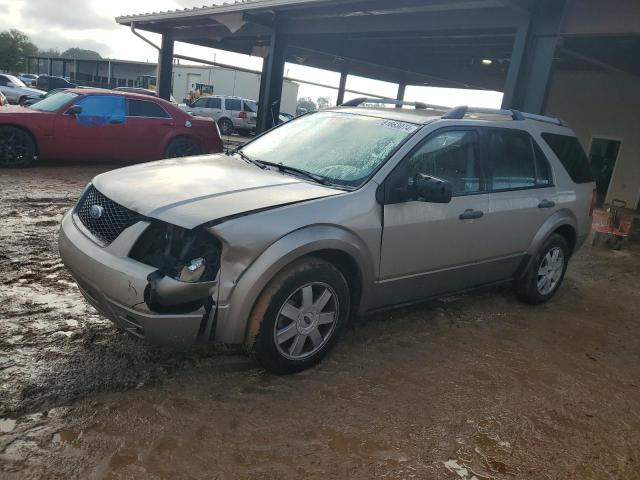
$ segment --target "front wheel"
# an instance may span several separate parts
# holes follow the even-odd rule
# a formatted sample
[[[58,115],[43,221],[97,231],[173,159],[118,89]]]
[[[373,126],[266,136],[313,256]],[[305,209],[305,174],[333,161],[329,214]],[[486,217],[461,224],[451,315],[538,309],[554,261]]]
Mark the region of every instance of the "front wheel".
[[[36,156],[36,146],[32,137],[25,131],[15,127],[8,126],[0,127],[0,167],[15,168],[22,168],[30,166],[35,162]]]
[[[516,282],[516,292],[519,298],[526,303],[535,304],[545,303],[553,297],[562,283],[568,265],[569,251],[566,239],[558,234],[552,234],[544,243],[532,260],[530,265],[523,277]]]
[[[336,342],[348,322],[350,306],[349,287],[342,273],[330,263],[320,259],[309,257],[296,262],[275,277],[265,289],[255,306],[251,318],[251,322],[259,322],[260,326],[253,348],[257,360],[265,368],[277,374],[285,374],[297,372],[313,366],[326,356]]]
[[[202,155],[203,151],[199,144],[193,139],[183,137],[172,140],[168,147],[164,158],[173,158]]]

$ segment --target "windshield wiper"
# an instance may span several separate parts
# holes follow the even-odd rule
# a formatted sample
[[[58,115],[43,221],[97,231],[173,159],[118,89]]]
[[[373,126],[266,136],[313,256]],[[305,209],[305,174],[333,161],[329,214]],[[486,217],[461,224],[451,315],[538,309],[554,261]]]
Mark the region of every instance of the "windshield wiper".
[[[296,174],[301,175],[317,183],[324,185],[331,185],[326,179],[326,178],[319,175],[314,174],[305,170],[294,167],[288,166],[281,163],[276,163],[259,160],[264,165],[273,167],[284,173],[292,173]]]
[[[236,149],[229,153],[232,155],[236,154],[238,155],[244,160],[248,163],[255,165],[262,169],[263,169],[267,168],[264,162],[262,162],[258,160],[252,159],[239,149]]]

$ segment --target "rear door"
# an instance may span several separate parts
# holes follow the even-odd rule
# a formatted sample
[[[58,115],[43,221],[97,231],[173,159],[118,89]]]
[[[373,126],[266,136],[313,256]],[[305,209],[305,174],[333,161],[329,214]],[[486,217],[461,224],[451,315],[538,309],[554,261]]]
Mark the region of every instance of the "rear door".
[[[175,128],[175,124],[169,113],[156,101],[133,98],[126,98],[126,128],[122,133],[121,141],[123,146],[119,159],[138,161],[155,160],[163,158],[166,140],[172,129]]]
[[[483,217],[490,204],[482,164],[481,132],[475,128],[453,127],[435,131],[420,144],[399,165],[385,182],[387,199],[384,206],[384,222],[382,238],[379,305],[404,302],[445,292],[459,290],[481,283],[486,283],[499,279],[505,270],[495,269],[490,265],[493,248],[488,243],[492,236]],[[418,173],[446,180],[452,185],[453,197],[449,204],[428,203],[405,193],[410,191]]]
[[[485,223],[492,233],[489,240],[490,255],[524,255],[536,234],[546,219],[556,211],[557,194],[553,182],[549,164],[537,143],[528,132],[522,130],[498,128],[488,128],[483,131],[486,145],[487,157],[485,164],[490,193],[488,209],[485,213]]]

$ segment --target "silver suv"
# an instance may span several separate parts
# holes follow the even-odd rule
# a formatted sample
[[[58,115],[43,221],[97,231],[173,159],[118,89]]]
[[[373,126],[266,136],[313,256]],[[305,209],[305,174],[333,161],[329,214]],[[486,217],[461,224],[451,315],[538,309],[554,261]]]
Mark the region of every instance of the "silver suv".
[[[251,132],[255,131],[257,115],[257,105],[255,101],[238,97],[220,96],[205,96],[199,98],[192,104],[185,109],[194,116],[200,116],[213,118],[218,124],[220,131],[223,135],[229,135],[236,131],[241,134],[247,135]]]
[[[448,111],[419,104],[414,108],[365,108],[356,100],[348,106],[304,115],[267,132],[233,153],[161,161],[117,170],[94,177],[74,209],[63,218],[59,242],[61,256],[90,304],[124,330],[153,342],[192,343],[196,340],[245,345],[266,368],[279,373],[299,371],[318,362],[333,347],[351,316],[500,282],[512,282],[520,299],[535,304],[546,302],[558,291],[569,260],[590,232],[594,185],[585,154],[572,131],[559,120],[503,110],[473,110],[461,107]]]

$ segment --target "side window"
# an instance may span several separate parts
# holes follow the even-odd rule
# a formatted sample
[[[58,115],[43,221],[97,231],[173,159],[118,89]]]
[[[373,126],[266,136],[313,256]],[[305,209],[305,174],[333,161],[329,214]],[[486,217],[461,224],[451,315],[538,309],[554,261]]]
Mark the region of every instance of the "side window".
[[[206,105],[207,99],[203,98],[201,98],[197,100],[196,101],[193,105],[193,107],[199,108],[203,108],[207,106]]]
[[[536,170],[533,144],[530,136],[526,132],[502,129],[488,129],[488,156],[487,169],[493,191],[536,187]]]
[[[208,98],[206,107],[208,108],[217,109],[221,109],[222,107],[220,98]]]
[[[125,101],[124,97],[117,95],[110,96],[108,95],[88,95],[76,103],[82,110],[80,114],[76,116],[78,123],[87,126],[97,126],[109,123],[120,123],[124,122],[125,112]]]
[[[553,185],[553,177],[550,165],[548,160],[537,143],[537,142],[531,139],[532,144],[534,148],[534,152],[536,163],[536,184],[541,187]]]
[[[576,183],[589,183],[593,181],[594,177],[591,171],[588,158],[577,138],[569,136],[549,133],[542,133],[543,138],[560,161],[573,181]]]
[[[237,99],[225,99],[225,109],[231,111],[242,111],[241,100]]]
[[[165,110],[159,105],[154,102],[134,99],[127,99],[127,115],[131,117],[138,117],[161,118],[168,118],[169,116]]]
[[[442,179],[451,183],[453,195],[461,195],[479,193],[485,191],[480,161],[480,153],[479,136],[476,130],[448,130],[427,139],[407,160],[408,176],[408,185],[412,185],[417,175],[422,174]]]
[[[0,86],[7,86],[7,85],[9,82],[7,78],[3,76],[0,76]]]
[[[246,112],[250,112],[255,113],[257,110],[257,105],[255,102],[246,100],[243,103],[243,110]]]

